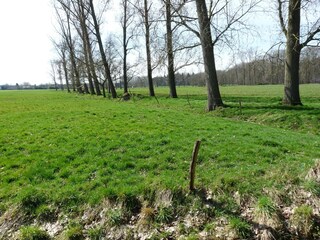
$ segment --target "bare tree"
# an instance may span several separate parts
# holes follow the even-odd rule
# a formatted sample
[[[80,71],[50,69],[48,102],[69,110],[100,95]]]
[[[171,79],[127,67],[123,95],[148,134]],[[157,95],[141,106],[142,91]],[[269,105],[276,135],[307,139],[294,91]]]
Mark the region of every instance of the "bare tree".
[[[167,34],[166,39],[166,43],[168,63],[168,81],[170,92],[170,97],[175,98],[177,98],[176,84],[175,80],[174,59],[173,38],[173,32],[171,24],[172,20],[171,0],[166,0],[165,2],[164,0],[166,12],[166,32]]]
[[[102,61],[105,71],[105,75],[107,79],[108,83],[108,86],[111,92],[112,97],[115,98],[117,97],[117,94],[113,83],[111,74],[109,66],[105,52],[101,36],[100,31],[100,25],[98,21],[98,19],[96,15],[94,6],[93,1],[94,0],[89,0],[90,4],[90,10],[93,21],[93,23],[95,31],[96,38],[98,43],[99,49],[101,56]]]
[[[56,5],[55,4],[56,15],[57,13],[57,18],[60,29],[59,33],[65,42],[68,48],[69,52],[69,56],[71,64],[72,74],[71,73],[72,78],[72,82],[76,89],[79,93],[83,93],[83,90],[80,81],[80,75],[78,69],[75,50],[74,41],[71,28],[71,14],[69,10],[70,6],[70,2],[68,1],[61,0],[57,0],[60,6]],[[65,15],[63,19],[62,13]]]
[[[56,80],[56,72],[57,62],[56,60],[52,60],[50,63],[51,67],[51,73],[50,73],[53,81],[54,83],[55,89],[57,92],[58,88]]]
[[[90,94],[95,94],[95,90],[94,88],[92,75],[95,74],[94,68],[92,72],[92,67],[90,58],[92,58],[90,41],[89,38],[87,23],[88,13],[86,10],[84,1],[82,0],[75,0],[77,1],[72,1],[73,3],[74,12],[76,19],[79,23],[80,26],[77,26],[77,23],[74,23],[80,37],[81,37],[84,57],[84,61],[86,69],[87,78],[89,83],[89,86]]]
[[[198,19],[200,28],[200,37],[203,55],[204,64],[206,76],[208,95],[208,103],[207,110],[212,111],[216,107],[223,106],[223,102],[221,96],[218,83],[217,74],[215,63],[214,52],[211,33],[210,24],[207,8],[205,0],[197,0],[196,2]]]
[[[317,17],[313,24],[309,23],[308,31],[302,37],[301,33],[301,13],[303,9],[307,10],[307,5],[312,3],[312,1],[292,0],[287,1],[281,0],[277,0],[278,6],[278,13],[280,25],[283,32],[286,38],[285,70],[284,88],[284,92],[283,103],[289,105],[302,105],[300,97],[300,92],[299,87],[300,81],[299,77],[300,65],[300,57],[301,51],[304,47],[314,43],[315,45],[319,46],[320,40],[320,18]],[[287,11],[287,19],[285,19],[284,9],[288,10]]]
[[[135,9],[131,2],[128,0],[122,0],[121,2],[122,12],[121,21],[120,19],[122,30],[122,58],[123,70],[122,68],[123,74],[123,81],[124,93],[128,93],[128,83],[130,79],[128,75],[128,70],[129,72],[130,67],[128,63],[128,55],[134,48],[132,45],[132,41],[136,38],[137,34],[137,32],[136,34],[137,28],[135,23],[135,19],[136,13]]]
[[[196,0],[197,11],[196,12],[196,16],[193,15],[193,8],[189,7],[189,9],[185,10],[188,3],[193,3],[193,0],[181,0],[181,4],[175,9],[180,19],[180,24],[184,25],[186,29],[200,38],[200,43],[202,48],[203,58],[207,82],[208,96],[208,112],[219,106],[224,106],[220,93],[215,60],[214,47],[216,47],[220,44],[232,48],[234,44],[235,36],[243,34],[243,32],[248,30],[245,23],[243,20],[246,15],[252,11],[259,1],[260,0],[255,0],[247,1],[243,0],[234,2],[226,0],[219,0],[215,1],[211,0],[208,5],[205,0]],[[195,42],[191,45],[187,46],[187,48],[197,47],[200,44]]]
[[[67,89],[68,92],[70,92],[69,77],[68,69],[67,64],[68,66],[67,53],[68,55],[67,50],[68,50],[67,45],[64,39],[61,43],[56,43],[52,38],[52,41],[59,56],[60,57],[63,70],[64,74],[65,82]]]
[[[130,3],[136,8],[140,15],[142,19],[142,21],[144,28],[145,49],[146,53],[147,71],[148,86],[149,88],[149,95],[151,96],[155,96],[154,85],[153,80],[153,76],[152,76],[154,68],[152,65],[151,48],[151,32],[152,24],[156,22],[156,21],[151,20],[150,22],[151,11],[153,3],[154,2],[150,2],[147,0],[143,0],[143,3],[139,2],[140,1],[132,2]]]

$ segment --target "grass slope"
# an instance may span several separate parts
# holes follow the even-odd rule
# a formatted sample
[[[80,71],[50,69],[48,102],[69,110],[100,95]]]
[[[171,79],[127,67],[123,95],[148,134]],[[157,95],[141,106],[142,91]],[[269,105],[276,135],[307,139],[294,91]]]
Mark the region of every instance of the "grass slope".
[[[319,156],[320,139],[319,132],[319,92],[313,91],[318,85],[303,88],[305,106],[293,109],[281,107],[279,103],[280,86],[238,87],[222,87],[223,96],[229,107],[212,113],[204,113],[205,97],[203,88],[177,88],[182,96],[176,100],[169,99],[164,96],[158,98],[159,104],[155,99],[146,97],[136,97],[130,102],[112,101],[93,96],[84,96],[51,91],[0,91],[0,199],[2,208],[6,209],[13,204],[40,205],[54,204],[69,210],[87,203],[99,203],[103,198],[131,195],[137,196],[161,189],[187,189],[189,164],[194,141],[198,139],[202,140],[196,177],[196,186],[224,192],[235,191],[247,194],[258,196],[263,188],[270,187],[280,189],[289,184],[303,184],[305,174]],[[136,89],[134,93],[144,93],[145,89]],[[30,200],[30,196],[39,196],[34,200]],[[167,90],[158,88],[164,95]],[[240,98],[242,102],[241,110],[239,106]]]

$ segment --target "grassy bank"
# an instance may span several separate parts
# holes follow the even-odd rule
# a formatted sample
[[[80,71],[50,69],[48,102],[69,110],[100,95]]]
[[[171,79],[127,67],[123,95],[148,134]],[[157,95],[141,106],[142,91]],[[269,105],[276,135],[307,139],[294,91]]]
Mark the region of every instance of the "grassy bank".
[[[157,100],[145,96],[146,89],[131,89],[135,96],[127,102],[53,91],[0,91],[0,194],[1,214],[17,204],[34,213],[48,210],[48,206],[54,206],[65,212],[78,211],[88,203],[92,205],[99,204],[104,199],[113,199],[130,196],[147,198],[154,193],[164,189],[179,192],[188,192],[188,173],[193,143],[199,138],[202,142],[198,162],[196,178],[196,187],[230,195],[236,192],[242,195],[257,198],[263,196],[265,188],[283,192],[289,186],[308,186],[315,192],[319,191],[319,187],[316,183],[305,180],[305,175],[320,157],[319,151],[320,143],[319,129],[320,115],[320,106],[319,85],[303,85],[302,90],[304,106],[295,108],[281,107],[281,86],[235,87],[222,87],[222,94],[228,107],[211,113],[205,113],[205,88],[178,88],[180,99],[167,99],[166,94],[167,89],[157,88],[157,92],[161,93]]]

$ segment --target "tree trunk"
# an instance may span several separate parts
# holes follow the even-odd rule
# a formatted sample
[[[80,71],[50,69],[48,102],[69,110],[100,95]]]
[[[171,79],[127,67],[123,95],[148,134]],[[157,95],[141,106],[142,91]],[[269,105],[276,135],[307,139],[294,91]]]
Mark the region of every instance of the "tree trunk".
[[[93,83],[91,80],[91,84],[94,84],[94,86],[92,85],[93,90],[95,87],[95,92],[97,96],[100,96],[101,94],[98,78],[96,73],[95,64],[93,58],[92,49],[91,45],[90,40],[87,29],[87,27],[85,24],[86,32],[86,40],[87,46],[88,58],[88,62],[89,66],[92,76]]]
[[[97,96],[101,95],[101,93],[99,85],[98,78],[96,73],[95,66],[93,58],[92,49],[88,32],[88,28],[85,20],[83,20],[83,29],[86,47],[87,56],[88,64],[88,73],[91,72],[91,80],[89,80],[91,94],[97,93],[96,94]]]
[[[153,84],[152,71],[151,57],[150,42],[150,27],[149,18],[148,1],[146,0],[144,0],[144,17],[145,23],[144,21],[146,33],[145,34],[146,47],[147,61],[147,74],[149,89],[149,95],[151,96],[155,96],[154,88]]]
[[[71,55],[70,53],[69,59],[71,64],[70,69],[70,76],[72,87],[73,92],[76,92],[75,73],[74,68],[72,62],[73,62],[71,56]]]
[[[223,106],[223,102],[220,93],[215,63],[214,52],[212,41],[212,37],[210,27],[210,21],[208,17],[207,7],[205,0],[196,0],[197,12],[200,30],[200,36],[204,62],[206,82],[207,86],[208,96],[208,105],[207,110],[211,111],[215,109],[215,107]]]
[[[167,47],[168,67],[168,82],[170,90],[170,97],[173,98],[177,98],[176,86],[175,79],[174,63],[173,44],[172,40],[173,38],[173,34],[171,24],[172,17],[171,10],[171,0],[167,0],[165,4],[166,6],[166,19],[167,39]]]
[[[299,86],[299,73],[300,59],[301,47],[299,39],[300,39],[300,14],[301,0],[290,0],[289,4],[288,23],[287,36],[285,63],[285,71],[284,90],[284,94],[283,103],[289,105],[302,105],[300,97]]]
[[[117,98],[117,94],[113,83],[109,66],[104,49],[101,37],[99,26],[95,13],[93,2],[93,0],[90,0],[90,5],[91,13],[94,24],[94,26],[98,43],[101,56],[105,71],[105,75],[107,78],[108,82],[108,86],[111,92],[113,98]]]
[[[77,90],[79,93],[83,93],[83,91],[80,81],[80,76],[76,62],[76,60],[74,50],[74,46],[71,39],[70,39],[71,43],[70,50],[70,55],[72,67],[74,73],[75,79],[76,92]],[[71,36],[69,37],[71,38]]]
[[[64,87],[62,77],[62,69],[61,64],[62,66],[62,62],[59,61],[58,64],[58,72],[60,84],[60,87],[61,91],[64,91]]]
[[[128,1],[126,0],[124,2],[123,8],[124,6],[123,27],[123,79],[124,89],[124,93],[127,93],[128,91],[128,84],[127,67],[127,55],[128,51],[127,46],[127,7]]]
[[[70,58],[75,78],[75,83],[76,89],[79,93],[83,93],[83,89],[82,89],[80,81],[80,77],[76,62],[76,58],[75,53],[74,46],[71,34],[70,20],[70,16],[68,14],[67,16],[67,21],[68,35],[68,39],[67,41],[70,53]]]
[[[69,79],[68,76],[67,62],[66,57],[65,51],[63,48],[62,53],[62,61],[64,73],[66,85],[68,93],[70,93]]]
[[[89,51],[91,51],[90,46],[89,37],[86,22],[86,18],[85,9],[84,5],[83,0],[79,0],[81,1],[78,1],[78,8],[79,20],[81,31],[79,31],[79,35],[81,36],[83,45],[83,50],[85,61],[85,65],[87,73],[87,77],[89,84],[89,91],[91,95],[95,94],[95,92],[92,79],[92,73],[91,71]]]
[[[92,80],[92,76],[90,66],[88,54],[88,50],[86,46],[86,43],[83,43],[84,50],[85,64],[87,72],[87,76],[89,84],[89,89],[88,93],[92,94],[91,95],[95,94],[94,88]]]
[[[98,96],[102,95],[101,92],[99,83],[97,73],[96,75],[95,65],[92,54],[92,52],[90,49],[89,56],[90,62],[90,66],[92,74],[93,81],[96,92],[97,97]]]

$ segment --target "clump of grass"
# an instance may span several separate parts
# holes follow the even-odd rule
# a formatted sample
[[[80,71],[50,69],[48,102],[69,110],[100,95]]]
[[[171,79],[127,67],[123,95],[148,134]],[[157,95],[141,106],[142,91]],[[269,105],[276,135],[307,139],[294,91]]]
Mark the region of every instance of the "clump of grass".
[[[122,199],[123,203],[123,207],[128,214],[137,214],[139,213],[142,206],[141,202],[140,201],[136,196],[128,194],[122,197],[120,197],[120,202]]]
[[[312,228],[313,228],[313,212],[312,207],[311,207],[307,205],[301,205],[294,210],[294,213],[291,219],[291,222],[292,224],[295,228],[299,236],[306,238],[309,236],[310,236]]]
[[[142,207],[140,215],[140,220],[142,224],[148,224],[152,222],[153,220],[154,222],[155,214],[155,209],[151,207]]]
[[[101,227],[97,227],[95,228],[90,229],[89,228],[88,233],[90,240],[98,240],[103,239],[103,229]]]
[[[248,239],[252,233],[251,231],[251,227],[247,222],[242,220],[242,219],[235,217],[234,217],[229,220],[229,224],[230,228],[234,230],[237,234],[239,238],[244,239]]]
[[[278,229],[282,227],[277,208],[275,204],[270,198],[266,196],[262,196],[257,200],[254,213],[255,213],[255,220],[259,223],[265,225],[274,229]]]
[[[42,230],[37,227],[33,226],[25,226],[27,227],[23,227],[20,229],[20,233],[19,240],[49,240],[51,239],[50,235],[46,232]]]
[[[226,194],[220,194],[216,197],[215,202],[216,200],[218,204],[214,210],[214,214],[218,216],[229,215],[235,215],[240,213],[240,207],[237,203],[234,198]]]
[[[108,223],[112,226],[119,226],[125,223],[126,221],[125,213],[124,212],[122,208],[116,208],[114,209],[109,209],[111,210],[107,211],[107,215]]]
[[[42,205],[37,208],[35,214],[36,212],[37,219],[44,222],[53,222],[57,218],[56,209],[52,206],[44,205]]]
[[[158,232],[153,234],[150,238],[150,240],[154,240],[165,239],[171,239],[170,236],[171,238],[171,234],[169,232],[165,231],[163,232]]]
[[[6,211],[6,206],[4,204],[0,203],[0,218]]]
[[[157,210],[155,218],[155,221],[159,223],[169,223],[174,220],[175,215],[174,214],[174,210],[172,206],[162,207],[161,205]]]
[[[317,182],[313,180],[309,180],[305,182],[303,186],[304,186],[305,190],[306,190],[314,194],[318,197],[320,197],[320,183]]]
[[[79,224],[74,224],[76,225],[71,225],[67,230],[64,235],[65,235],[65,239],[68,240],[80,240],[85,239],[83,233],[82,225],[81,227]]]
[[[33,215],[35,214],[38,207],[39,207],[46,202],[46,198],[44,194],[40,191],[37,190],[33,188],[31,189],[30,189],[23,194],[20,201],[21,203],[22,210],[29,214]]]
[[[206,231],[209,235],[213,235],[214,233],[214,231],[216,227],[216,223],[214,222],[211,222],[207,223],[204,227],[205,233]]]

